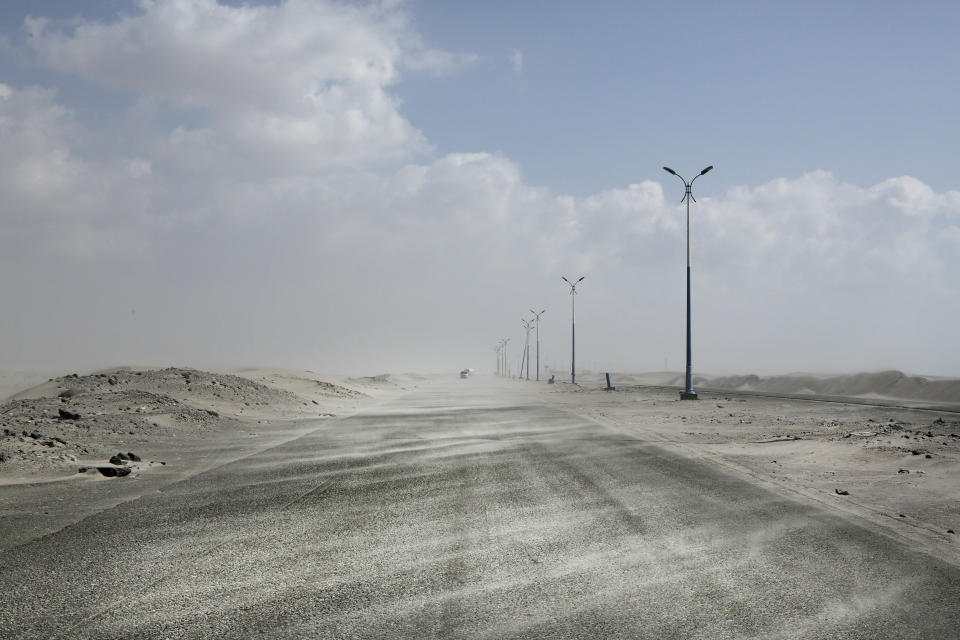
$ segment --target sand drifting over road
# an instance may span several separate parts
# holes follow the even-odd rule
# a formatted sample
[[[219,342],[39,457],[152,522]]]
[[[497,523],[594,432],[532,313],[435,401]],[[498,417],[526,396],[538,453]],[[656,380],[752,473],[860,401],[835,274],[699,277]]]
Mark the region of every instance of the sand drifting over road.
[[[579,388],[562,382],[552,386],[548,401],[611,426],[660,443],[671,450],[711,461],[765,485],[854,515],[922,545],[930,545],[960,564],[960,498],[960,415],[953,408],[960,400],[952,391],[955,380],[924,379],[889,372],[843,376],[783,376],[766,380],[752,376],[718,379],[738,391],[708,391],[698,385],[699,401],[680,401],[677,391],[665,388],[671,381],[661,374],[613,375],[616,392],[603,391],[603,376],[578,376]],[[871,398],[888,399],[905,396],[926,401],[922,409],[909,405],[868,404]],[[791,397],[770,397],[738,393],[742,391],[798,394]],[[820,390],[833,399],[828,402],[814,400],[812,390]],[[841,392],[849,394],[850,402],[839,400]],[[704,384],[719,386],[716,378]],[[810,395],[811,399],[797,399],[799,394]]]
[[[201,371],[185,368],[143,370],[117,369],[82,376],[75,374],[55,378],[16,394],[0,407],[0,484],[47,481],[87,473],[117,477],[167,462],[151,454],[176,438],[203,438],[205,434],[222,433],[258,425],[259,429],[285,421],[336,417],[334,411],[346,408],[344,401],[359,402],[369,396],[364,392],[291,372],[274,372],[273,384],[235,375]]]
[[[330,426],[334,420],[396,396],[415,386],[417,381],[401,376],[388,385],[374,387],[351,383],[343,378],[279,369],[251,369],[230,373],[215,373],[185,368],[145,369],[118,368],[82,375],[73,374],[48,379],[0,404],[0,550],[20,545],[79,521],[89,515],[175,484]],[[16,377],[8,375],[5,382],[12,383]],[[19,389],[37,382],[35,377]]]

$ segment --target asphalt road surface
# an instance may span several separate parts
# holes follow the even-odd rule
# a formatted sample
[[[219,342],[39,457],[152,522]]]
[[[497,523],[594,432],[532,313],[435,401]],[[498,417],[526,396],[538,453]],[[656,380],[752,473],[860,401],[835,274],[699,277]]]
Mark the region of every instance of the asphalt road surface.
[[[564,638],[960,638],[960,571],[839,515],[774,494],[706,463],[670,454],[638,436],[625,435],[552,407],[521,381],[452,377],[350,418],[324,423],[306,437],[225,465],[92,516],[55,533],[0,553],[0,638]]]

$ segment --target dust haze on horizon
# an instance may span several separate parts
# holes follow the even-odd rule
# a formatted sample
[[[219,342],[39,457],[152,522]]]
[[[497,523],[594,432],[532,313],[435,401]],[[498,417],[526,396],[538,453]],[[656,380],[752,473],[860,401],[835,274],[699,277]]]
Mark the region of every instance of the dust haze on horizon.
[[[280,366],[349,374],[494,370],[496,341],[508,337],[515,368],[530,308],[542,309],[541,362],[562,372],[569,368],[570,296],[561,276],[586,277],[577,294],[577,365],[595,371],[681,371],[684,357],[685,216],[680,182],[660,169],[667,164],[689,178],[709,164],[716,169],[695,183],[691,215],[694,373],[850,372],[895,369],[918,374],[959,376],[960,189],[954,156],[960,145],[958,90],[945,80],[960,64],[951,28],[960,18],[958,5],[853,2],[846,6],[692,5],[687,19],[665,7],[556,3],[549,16],[513,3],[275,1],[239,3],[213,0],[65,2],[13,0],[0,9],[0,327],[3,369],[80,370],[127,364],[215,367]]]

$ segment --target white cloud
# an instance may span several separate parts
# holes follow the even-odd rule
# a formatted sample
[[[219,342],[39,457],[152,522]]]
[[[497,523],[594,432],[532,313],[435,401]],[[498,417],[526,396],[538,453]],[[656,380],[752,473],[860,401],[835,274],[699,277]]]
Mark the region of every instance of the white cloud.
[[[327,1],[290,0],[276,6],[226,6],[211,0],[181,0],[165,2],[141,1],[137,14],[107,23],[83,21],[67,32],[53,30],[43,19],[28,19],[26,27],[33,35],[29,42],[42,62],[58,70],[83,76],[105,85],[130,89],[173,106],[201,111],[209,122],[206,126],[175,128],[161,147],[171,163],[186,162],[196,170],[257,165],[260,171],[309,171],[400,161],[430,149],[426,139],[399,112],[397,100],[387,92],[399,80],[401,68],[450,74],[473,61],[476,57],[427,49],[411,27],[402,8],[387,2],[356,5]]]
[[[530,304],[548,308],[544,347],[558,363],[565,352],[567,299],[559,275],[587,274],[578,305],[578,344],[583,343],[585,363],[611,368],[659,368],[667,355],[676,366],[682,354],[685,221],[676,184],[648,181],[577,198],[530,185],[511,159],[488,153],[453,153],[430,160],[415,157],[430,145],[404,117],[389,92],[404,67],[446,72],[464,63],[420,44],[400,5],[292,1],[273,7],[226,7],[209,0],[142,2],[136,15],[109,23],[80,22],[70,33],[54,31],[40,19],[29,22],[36,53],[55,69],[135,92],[136,100],[124,124],[135,143],[113,143],[78,124],[66,102],[49,89],[0,86],[0,263],[25,275],[0,285],[9,310],[0,328],[22,334],[21,359],[31,365],[39,353],[56,358],[45,336],[66,329],[90,336],[81,347],[88,358],[110,352],[122,361],[170,359],[278,362],[322,368],[438,368],[452,358],[458,368],[486,353],[487,344],[515,330]],[[957,283],[960,192],[939,193],[914,177],[896,177],[869,188],[848,184],[824,170],[717,193],[703,180],[691,212],[697,370],[853,369],[892,366],[930,373],[955,371],[960,352],[952,336],[960,306]],[[64,292],[78,313],[61,325],[59,298],[35,292],[56,292],[63,276],[93,284]],[[116,324],[117,314],[141,308],[137,327]]]
[[[895,178],[890,178],[872,188],[871,192],[877,197],[883,199],[886,203],[909,216],[920,216],[927,215],[952,206],[956,206],[956,194],[936,194],[930,187],[919,180],[910,176],[902,176]]]
[[[73,148],[82,145],[86,135],[76,123],[69,109],[57,103],[55,92],[35,87],[20,89],[0,84],[0,225],[3,236],[10,241],[1,245],[8,263],[16,263],[27,251],[45,255],[55,252],[88,258],[126,252],[130,247],[125,231],[113,226],[116,216],[131,216],[140,204],[142,193],[130,189],[121,171],[121,162],[104,164],[80,157]]]

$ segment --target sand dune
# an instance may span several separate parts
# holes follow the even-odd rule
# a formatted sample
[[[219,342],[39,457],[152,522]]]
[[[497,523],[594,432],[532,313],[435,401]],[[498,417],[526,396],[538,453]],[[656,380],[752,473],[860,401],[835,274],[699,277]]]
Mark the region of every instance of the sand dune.
[[[938,403],[960,403],[960,379],[911,375],[895,370],[838,375],[800,373],[765,377],[750,374],[718,376],[708,375],[693,375],[694,388],[705,388],[735,391],[754,391],[771,393],[849,397],[867,399],[924,401]],[[651,372],[647,373],[611,373],[615,385],[624,386],[635,385],[682,386],[685,382],[684,375],[676,372]],[[596,384],[598,380],[603,381],[603,374],[593,374],[590,378],[580,373],[577,379],[585,384]]]
[[[760,391],[777,393],[806,394],[910,400],[922,400],[934,402],[960,402],[960,379],[948,378],[931,378],[920,376],[911,376],[895,370],[881,372],[828,376],[798,375],[776,376],[764,378],[756,376],[730,376],[701,379],[700,385],[720,389]]]
[[[60,372],[6,371],[8,372],[0,372],[0,402],[4,402],[14,395],[34,386],[42,383],[60,374]]]
[[[396,392],[401,388],[386,375],[377,377],[371,385],[350,384],[339,379],[323,379],[311,373],[271,369],[250,369],[236,375],[185,368],[135,369],[123,367],[83,375],[73,374],[52,378],[11,395],[0,407],[0,484],[49,481],[109,473],[116,467],[123,475],[146,470],[165,461],[161,453],[183,438],[208,439],[216,434],[268,435],[283,428],[356,410],[361,402]],[[7,383],[38,381],[36,377],[7,375]]]

